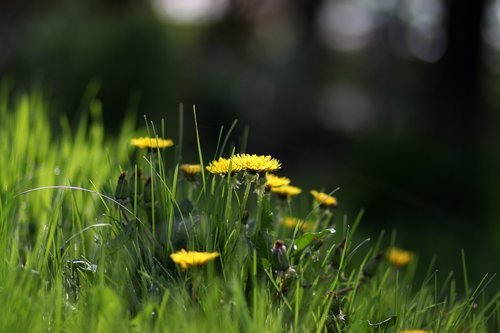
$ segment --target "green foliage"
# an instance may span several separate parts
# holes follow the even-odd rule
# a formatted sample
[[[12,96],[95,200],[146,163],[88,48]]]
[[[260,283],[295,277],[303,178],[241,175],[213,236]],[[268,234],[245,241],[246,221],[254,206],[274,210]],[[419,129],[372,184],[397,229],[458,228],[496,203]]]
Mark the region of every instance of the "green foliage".
[[[202,150],[202,137],[196,136],[199,161],[181,161],[181,150],[138,150],[128,145],[136,124],[127,119],[119,136],[113,139],[106,136],[101,121],[101,103],[91,94],[85,98],[86,114],[75,129],[64,118],[53,128],[49,123],[50,114],[42,97],[37,91],[9,103],[8,88],[4,86],[0,92],[0,153],[4,156],[0,169],[0,299],[3,309],[0,331],[163,332],[253,331],[260,332],[398,332],[404,329],[423,329],[434,332],[491,332],[499,327],[499,293],[493,295],[484,292],[493,277],[487,276],[474,288],[468,278],[465,292],[457,292],[452,274],[442,281],[432,267],[421,285],[414,279],[416,260],[401,269],[390,265],[381,251],[382,237],[374,244],[354,237],[362,214],[351,223],[327,209],[311,203],[310,210],[298,213],[317,226],[316,230],[286,229],[279,225],[283,216],[291,214],[293,202],[286,203],[266,192],[258,176],[233,174],[225,177],[202,172],[196,181],[182,174],[178,168],[183,162],[204,164],[210,153]],[[168,256],[179,249],[220,253],[220,257],[201,266],[182,271]],[[225,148],[230,132],[225,138],[221,129],[218,140],[224,142],[218,155],[231,156],[237,148]],[[159,130],[148,123],[147,135],[165,137],[165,127]],[[467,266],[463,255],[464,275]]]

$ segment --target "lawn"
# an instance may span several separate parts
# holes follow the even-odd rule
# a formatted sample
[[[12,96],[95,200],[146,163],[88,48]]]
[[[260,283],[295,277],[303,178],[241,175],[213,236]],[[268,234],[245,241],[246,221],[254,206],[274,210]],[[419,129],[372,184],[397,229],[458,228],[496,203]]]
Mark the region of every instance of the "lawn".
[[[356,230],[363,227],[363,210],[355,216],[336,215],[336,206],[342,203],[342,192],[332,188],[299,189],[286,175],[287,166],[280,163],[278,156],[243,154],[242,147],[231,146],[232,130],[215,133],[219,143],[214,147],[205,147],[195,124],[180,124],[135,124],[132,116],[126,118],[117,136],[106,135],[101,120],[102,104],[91,95],[81,107],[86,111],[76,127],[63,117],[56,118],[39,92],[13,97],[5,86],[0,92],[0,147],[2,159],[0,166],[0,301],[3,309],[0,322],[1,332],[126,332],[130,331],[147,332],[401,332],[409,330],[432,332],[496,332],[500,326],[500,292],[488,287],[495,276],[486,274],[478,284],[468,283],[466,255],[462,253],[465,288],[458,288],[453,273],[440,280],[432,263],[418,262],[418,254],[398,249],[395,233],[388,235],[383,232],[368,239],[356,238]],[[183,126],[194,126],[197,147],[184,147]],[[196,151],[198,159],[186,161],[182,159],[188,149]],[[170,127],[177,127],[179,137],[169,138]],[[427,271],[423,281],[414,277],[417,270]]]

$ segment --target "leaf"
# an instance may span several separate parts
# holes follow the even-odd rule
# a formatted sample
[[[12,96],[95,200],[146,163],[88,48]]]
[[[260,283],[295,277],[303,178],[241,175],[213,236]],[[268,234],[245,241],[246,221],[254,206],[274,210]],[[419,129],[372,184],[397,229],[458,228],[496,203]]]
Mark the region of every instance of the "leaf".
[[[253,244],[257,252],[258,257],[261,259],[266,259],[269,263],[271,260],[272,243],[273,245],[272,237],[267,230],[260,230],[258,235],[255,240],[255,244]]]
[[[296,239],[293,245],[293,250],[292,255],[294,255],[298,253],[303,250],[310,245],[315,241],[322,241],[326,239],[328,237],[336,232],[336,230],[332,228],[328,228],[319,232],[313,233],[309,232],[305,233],[300,237]]]
[[[266,258],[261,258],[261,265],[264,269],[268,269],[272,266],[271,265],[270,261]]]

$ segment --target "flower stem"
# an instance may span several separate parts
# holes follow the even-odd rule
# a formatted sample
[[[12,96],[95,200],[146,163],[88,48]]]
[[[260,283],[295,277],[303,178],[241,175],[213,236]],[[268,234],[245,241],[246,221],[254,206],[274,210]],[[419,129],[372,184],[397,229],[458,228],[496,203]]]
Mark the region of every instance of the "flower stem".
[[[246,181],[246,186],[245,190],[244,195],[240,209],[240,225],[243,220],[244,213],[247,203],[253,180],[247,178]]]
[[[253,236],[255,241],[256,239],[262,224],[262,219],[263,203],[263,199],[264,193],[260,191],[256,193],[258,194],[257,201],[257,214],[256,223],[254,231],[254,235]]]

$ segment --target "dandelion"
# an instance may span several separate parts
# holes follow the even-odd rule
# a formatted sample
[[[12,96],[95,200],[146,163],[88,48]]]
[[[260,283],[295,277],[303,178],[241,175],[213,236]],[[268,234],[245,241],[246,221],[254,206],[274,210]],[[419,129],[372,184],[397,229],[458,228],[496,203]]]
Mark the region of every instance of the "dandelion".
[[[275,187],[271,187],[270,191],[282,197],[288,199],[301,193],[303,191],[299,188],[291,185],[284,185],[286,186]]]
[[[388,250],[386,255],[388,259],[391,264],[397,267],[403,267],[409,264],[409,263],[412,259],[412,253],[408,251],[406,251],[395,247]]]
[[[281,163],[276,159],[268,155],[244,154],[237,154],[239,155],[234,155],[231,159],[235,168],[240,170],[244,170],[250,173],[258,173],[274,171],[281,168]]]
[[[270,173],[267,173],[266,176],[266,187],[270,188],[277,187],[285,186],[290,184],[290,179],[285,177],[280,177]]]
[[[220,253],[218,252],[208,252],[186,251],[185,249],[181,249],[181,250],[171,254],[170,257],[176,264],[180,265],[184,271],[192,266],[200,266],[206,264],[207,262],[219,257]]]
[[[188,181],[195,182],[196,180],[196,175],[201,172],[201,165],[197,164],[181,164],[180,169],[183,173],[185,177]]]
[[[330,207],[337,207],[338,203],[336,198],[325,193],[316,191],[311,189],[310,193],[315,199],[315,200],[319,202],[321,206]]]
[[[289,229],[294,229],[298,226],[302,231],[311,230],[315,229],[314,228],[314,224],[298,218],[290,216],[286,217],[281,220],[281,224],[285,227]]]
[[[215,160],[209,163],[209,164],[206,168],[206,170],[213,174],[227,174],[229,173],[230,163],[231,165],[231,172],[237,172],[241,171],[241,168],[238,168],[230,159],[226,159],[226,158],[221,157],[217,160]]]
[[[171,139],[167,139],[152,137],[138,137],[140,138],[135,138],[131,139],[130,144],[137,147],[142,149],[146,148],[150,149],[163,148],[173,147],[174,143]]]
[[[201,172],[201,165],[197,164],[184,164],[180,166],[180,169],[184,174],[195,175]]]

